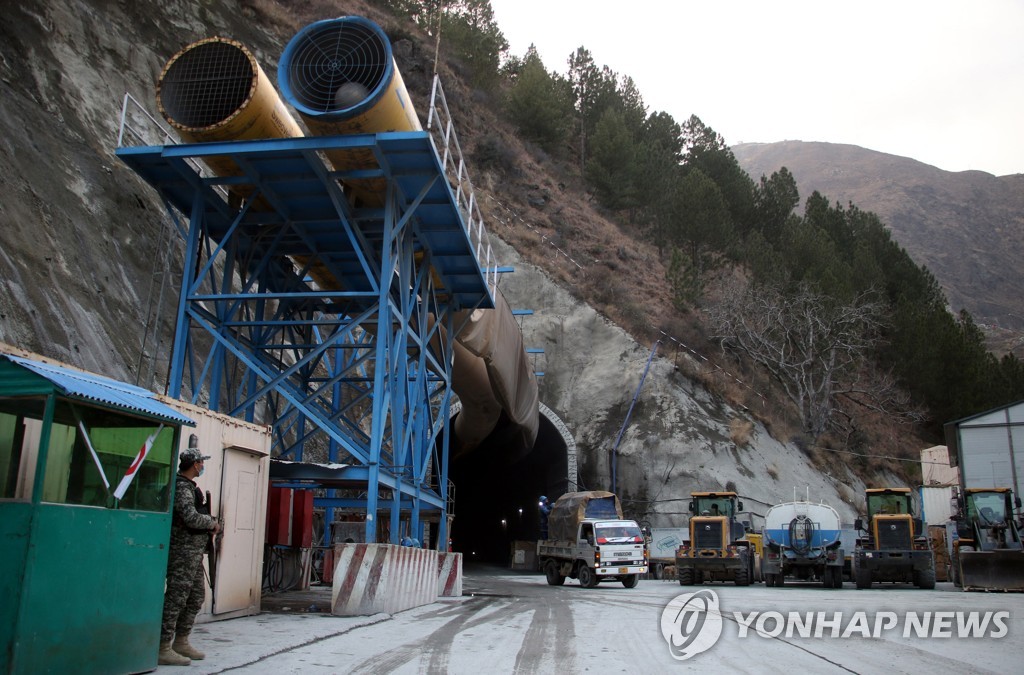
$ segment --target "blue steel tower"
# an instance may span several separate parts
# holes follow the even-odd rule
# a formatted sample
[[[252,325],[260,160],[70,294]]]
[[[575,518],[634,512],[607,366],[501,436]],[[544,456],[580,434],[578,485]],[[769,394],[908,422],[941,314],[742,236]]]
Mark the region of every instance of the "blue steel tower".
[[[260,104],[267,78],[247,50],[232,41],[216,38],[195,43],[169,62],[160,82],[161,109],[187,143],[152,145],[133,139],[132,114],[124,114],[118,156],[159,192],[185,243],[167,394],[248,420],[270,423],[274,438],[272,479],[325,490],[315,503],[326,508],[366,509],[366,542],[378,540],[378,514],[387,513],[389,540],[397,544],[403,524],[417,534],[425,520],[436,521],[439,548],[447,539],[449,449],[454,437],[449,428],[453,392],[459,393],[459,372],[482,371],[483,382],[462,375],[463,407],[479,396],[495,398],[503,421],[522,426],[524,443],[532,444],[537,428],[537,385],[519,341],[504,376],[498,358],[458,343],[465,326],[495,311],[517,326],[496,288],[496,269],[443,96],[436,78],[426,130],[368,131],[304,136],[293,122],[282,122],[276,91]],[[397,70],[382,69],[385,81],[360,84],[373,101],[392,98]],[[206,108],[210,96],[230,101],[214,120],[188,116]],[[235,92],[239,69],[249,82]],[[385,59],[394,67],[385,37]]]

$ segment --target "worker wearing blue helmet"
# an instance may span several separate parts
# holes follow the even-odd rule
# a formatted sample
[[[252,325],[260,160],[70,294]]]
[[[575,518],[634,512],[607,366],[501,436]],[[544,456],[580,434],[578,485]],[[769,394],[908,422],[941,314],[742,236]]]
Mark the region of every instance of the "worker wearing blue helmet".
[[[544,540],[548,539],[548,519],[551,509],[550,503],[547,497],[542,495],[539,500],[540,522],[540,539]]]

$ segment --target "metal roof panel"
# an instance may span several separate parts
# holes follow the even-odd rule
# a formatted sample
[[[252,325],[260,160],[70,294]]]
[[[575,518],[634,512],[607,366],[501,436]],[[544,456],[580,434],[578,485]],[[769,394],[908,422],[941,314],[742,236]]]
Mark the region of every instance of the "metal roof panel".
[[[188,426],[196,426],[195,421],[157,400],[152,392],[136,386],[101,376],[9,354],[0,354],[3,357],[29,370],[51,382],[62,390],[68,396],[88,400],[133,412]]]

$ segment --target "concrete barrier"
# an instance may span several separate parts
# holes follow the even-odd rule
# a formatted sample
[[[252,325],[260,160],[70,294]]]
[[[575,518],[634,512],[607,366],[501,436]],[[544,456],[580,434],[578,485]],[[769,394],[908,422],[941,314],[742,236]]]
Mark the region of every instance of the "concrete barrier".
[[[331,610],[333,615],[344,616],[372,615],[378,613],[394,613],[433,602],[437,599],[437,551],[386,544],[373,544],[335,544],[334,555],[336,564],[333,576]]]
[[[462,580],[463,576],[462,553],[438,552],[437,575],[437,596],[442,597],[458,597],[462,595]]]

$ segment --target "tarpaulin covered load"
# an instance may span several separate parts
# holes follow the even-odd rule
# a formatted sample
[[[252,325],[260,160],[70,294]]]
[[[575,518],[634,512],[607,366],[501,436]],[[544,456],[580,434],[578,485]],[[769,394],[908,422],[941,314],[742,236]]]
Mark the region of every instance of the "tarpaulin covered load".
[[[587,491],[563,494],[554,504],[548,518],[549,535],[551,540],[576,540],[579,524],[584,519],[619,519],[623,517],[620,502],[614,493],[602,491]]]

